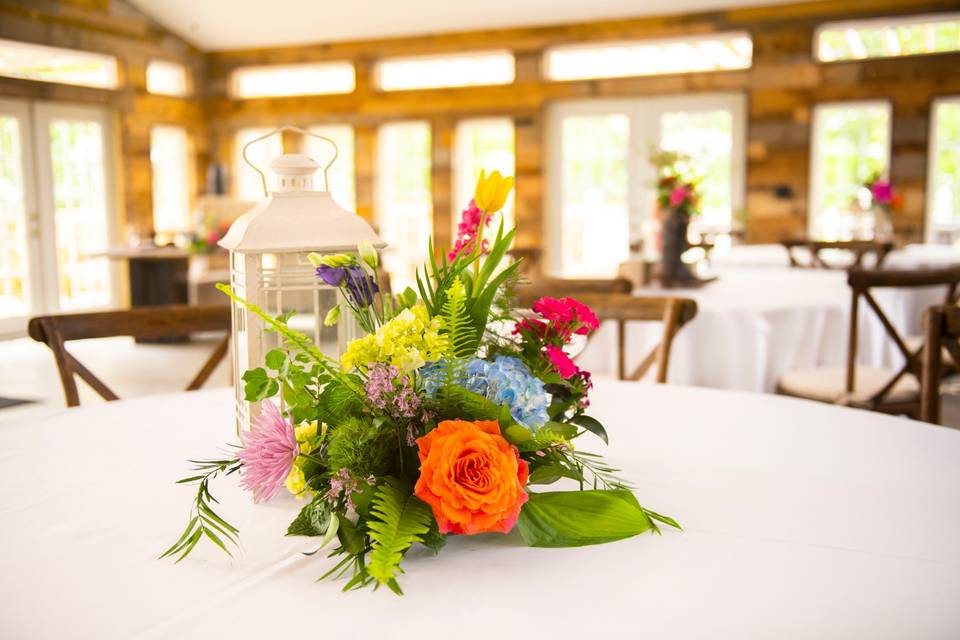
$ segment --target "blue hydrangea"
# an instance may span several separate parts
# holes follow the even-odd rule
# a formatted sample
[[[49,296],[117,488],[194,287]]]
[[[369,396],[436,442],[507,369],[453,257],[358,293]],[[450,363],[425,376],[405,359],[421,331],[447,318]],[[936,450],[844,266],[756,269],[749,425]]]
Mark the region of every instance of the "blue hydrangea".
[[[468,360],[462,371],[462,376],[457,385],[485,397],[500,406],[507,405],[513,417],[517,422],[534,431],[548,421],[547,407],[550,402],[542,381],[532,375],[529,369],[518,358],[500,355],[492,362],[477,358]],[[428,395],[433,395],[442,383],[443,367],[440,362],[427,364],[419,372],[425,389]]]
[[[511,414],[516,421],[534,431],[545,424],[549,419],[547,413],[548,397],[541,380],[533,376],[528,368],[518,358],[500,355],[493,362],[477,359],[470,362],[465,370],[467,375],[464,387],[489,399],[499,405],[509,406]]]

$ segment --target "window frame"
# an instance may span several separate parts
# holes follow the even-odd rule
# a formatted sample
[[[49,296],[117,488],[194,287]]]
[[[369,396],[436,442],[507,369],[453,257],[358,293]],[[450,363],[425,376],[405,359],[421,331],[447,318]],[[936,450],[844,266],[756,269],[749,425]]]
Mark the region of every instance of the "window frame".
[[[941,13],[932,13],[901,15],[826,22],[819,24],[814,31],[811,49],[812,60],[817,64],[858,63],[871,60],[885,60],[935,55],[947,55],[960,53],[960,47],[952,51],[933,51],[898,55],[868,56],[861,58],[846,58],[831,60],[823,60],[820,56],[820,40],[824,32],[869,27],[873,25],[880,25],[891,28],[919,23],[923,24],[956,21],[960,21],[960,12],[945,12]]]
[[[543,81],[548,83],[561,82],[588,82],[596,80],[611,80],[678,75],[703,74],[744,71],[753,68],[754,43],[752,34],[747,30],[730,30],[670,37],[609,40],[597,40],[548,46],[543,51],[540,57],[540,74]],[[658,46],[678,44],[695,44],[704,41],[726,38],[732,39],[745,36],[750,42],[751,49],[749,63],[745,66],[704,70],[698,69],[679,71],[670,70],[661,72],[607,75],[596,75],[588,77],[564,78],[552,78],[550,70],[550,55],[552,51],[570,51],[617,47],[618,46]]]
[[[293,98],[307,96],[318,96],[349,95],[355,93],[357,88],[357,67],[354,61],[349,59],[339,59],[335,60],[319,60],[306,62],[242,65],[231,70],[229,76],[227,84],[227,91],[229,99],[241,101],[248,100]],[[352,70],[353,81],[349,90],[302,91],[294,93],[278,93],[251,95],[242,95],[240,91],[240,81],[239,76],[245,72],[270,71],[328,67],[337,67],[335,66],[348,67]]]
[[[373,86],[378,92],[393,93],[407,91],[427,91],[476,87],[508,86],[516,83],[516,56],[513,50],[507,49],[493,49],[489,50],[472,51],[466,50],[431,54],[402,56],[387,56],[376,60],[373,66],[371,77]],[[510,80],[505,82],[466,82],[453,85],[434,85],[411,87],[400,87],[388,88],[383,86],[383,67],[391,63],[399,63],[490,56],[505,55],[509,57],[512,63],[512,72]]]
[[[960,94],[937,96],[931,100],[929,115],[929,138],[927,148],[927,178],[925,188],[924,235],[925,243],[933,243],[935,227],[933,223],[935,182],[936,154],[937,147],[936,143],[937,121],[937,109],[940,104],[947,103],[954,103],[960,109]]]
[[[809,160],[807,221],[806,228],[808,237],[816,239],[815,228],[815,222],[818,215],[816,208],[819,202],[820,190],[817,179],[820,166],[820,152],[817,131],[817,115],[823,109],[842,107],[853,108],[860,107],[883,106],[888,113],[887,134],[886,165],[885,175],[889,176],[891,168],[893,137],[894,106],[891,99],[879,99],[845,100],[814,102],[811,106],[810,134],[808,147],[810,156]]]
[[[729,110],[731,114],[731,232],[735,221],[735,214],[746,204],[748,103],[748,94],[744,90],[690,95],[683,94],[558,101],[548,107],[545,126],[544,211],[549,212],[544,223],[546,243],[543,248],[543,263],[547,272],[556,277],[581,277],[564,273],[561,253],[563,206],[562,180],[563,162],[562,125],[564,118],[570,116],[596,116],[626,114],[630,124],[627,147],[627,162],[628,180],[626,202],[629,233],[627,243],[643,235],[643,226],[649,217],[655,196],[654,183],[656,174],[648,159],[649,143],[659,144],[661,129],[660,120],[663,114],[676,111],[698,111]]]

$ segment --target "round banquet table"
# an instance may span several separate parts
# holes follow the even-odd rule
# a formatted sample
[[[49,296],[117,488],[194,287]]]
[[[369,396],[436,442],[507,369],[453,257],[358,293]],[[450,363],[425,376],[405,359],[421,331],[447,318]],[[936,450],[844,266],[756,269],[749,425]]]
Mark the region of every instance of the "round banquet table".
[[[289,496],[255,507],[230,478],[214,485],[224,515],[241,529],[243,548],[232,561],[211,545],[202,545],[180,565],[156,558],[184,526],[192,490],[172,483],[189,472],[185,459],[216,455],[233,434],[231,393],[222,390],[146,398],[68,410],[33,424],[30,420],[0,424],[2,510],[0,514],[0,638],[270,638],[335,637],[443,638],[538,637],[955,638],[960,620],[960,432],[888,416],[762,394],[599,381],[594,393],[593,413],[607,425],[611,442],[607,458],[635,483],[641,504],[678,518],[685,531],[642,536],[606,545],[568,549],[525,548],[517,533],[453,537],[438,557],[414,549],[405,562],[402,599],[383,589],[342,594],[338,582],[313,582],[332,565],[326,557],[301,555],[310,543],[283,535],[299,504]],[[580,447],[603,451],[596,439]]]
[[[846,364],[851,296],[845,271],[827,270],[729,267],[718,270],[718,279],[699,289],[666,289],[650,287],[636,290],[634,295],[691,297],[698,303],[698,315],[676,335],[671,355],[669,377],[671,383],[735,390],[773,392],[782,374],[792,370]],[[875,298],[903,337],[922,335],[922,313],[930,306],[944,303],[946,287],[927,287],[918,289],[886,288],[873,290]],[[858,328],[858,363],[874,367],[899,367],[904,360],[873,311],[861,300]],[[595,375],[614,377],[617,349],[616,326],[608,322],[593,336],[576,362]],[[627,324],[626,349],[627,372],[631,372],[663,334],[661,322]]]

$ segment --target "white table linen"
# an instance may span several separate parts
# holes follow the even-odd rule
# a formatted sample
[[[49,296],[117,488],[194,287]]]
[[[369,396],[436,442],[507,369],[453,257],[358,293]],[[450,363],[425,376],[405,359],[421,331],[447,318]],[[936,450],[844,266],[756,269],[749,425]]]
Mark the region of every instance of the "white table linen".
[[[668,380],[678,384],[747,391],[774,391],[779,378],[789,370],[846,363],[851,297],[846,271],[762,268],[726,268],[719,271],[719,279],[699,289],[638,288],[637,295],[690,297],[698,302],[698,315],[675,337]],[[915,289],[876,289],[874,295],[902,336],[920,335],[923,310],[932,305],[944,302],[945,287]],[[873,312],[861,301],[858,329],[858,362],[875,367],[897,367],[904,361]],[[606,322],[594,336],[578,359],[579,365],[599,376],[614,377],[616,352],[615,326]],[[627,323],[627,368],[630,372],[662,335],[662,323]]]
[[[233,433],[231,393],[223,390],[140,399],[70,410],[42,421],[5,424],[0,433],[0,576],[0,638],[444,638],[732,637],[741,638],[950,638],[960,629],[960,432],[891,417],[775,396],[633,383],[600,382],[594,392],[593,413],[606,424],[612,440],[608,459],[636,484],[640,502],[677,518],[686,530],[579,549],[530,549],[514,534],[453,538],[438,558],[417,550],[406,560],[402,599],[385,590],[341,594],[337,582],[313,583],[332,562],[298,553],[311,545],[282,535],[299,504],[289,497],[255,507],[231,478],[214,484],[224,515],[241,529],[244,550],[232,561],[211,545],[202,545],[180,565],[155,559],[184,525],[192,489],[172,484],[189,471],[184,459],[216,454]],[[585,438],[582,447],[603,452],[603,443]]]
[[[745,244],[730,247],[725,250],[719,248],[710,253],[710,263],[717,269],[750,267],[789,268],[789,259],[787,250],[781,244]],[[941,267],[960,264],[960,248],[947,245],[917,244],[910,244],[889,253],[884,263],[885,268],[900,269],[931,267]],[[828,252],[825,257],[832,264],[843,265],[843,256],[841,252]],[[802,248],[796,248],[794,252],[798,260],[806,262],[810,259],[809,252]]]

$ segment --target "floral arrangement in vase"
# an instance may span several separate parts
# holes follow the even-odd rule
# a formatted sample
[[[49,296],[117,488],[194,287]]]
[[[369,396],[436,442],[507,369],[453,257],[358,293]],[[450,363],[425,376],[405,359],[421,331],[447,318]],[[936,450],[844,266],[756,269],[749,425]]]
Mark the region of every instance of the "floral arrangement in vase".
[[[657,202],[662,211],[677,211],[688,216],[697,215],[700,211],[700,200],[699,185],[700,179],[693,170],[689,156],[678,152],[668,151],[656,151],[651,154],[650,161],[656,170],[657,178],[655,185]]]
[[[889,240],[893,238],[894,234],[892,215],[902,207],[902,198],[890,181],[882,177],[880,173],[876,172],[869,177],[864,183],[856,203],[856,207],[870,215],[869,226],[874,240]]]
[[[190,238],[190,250],[196,253],[211,253],[222,250],[218,245],[229,229],[231,224],[230,220],[220,219],[210,216],[203,216],[196,226]]]
[[[270,317],[252,305],[247,306],[283,337],[284,347],[266,353],[263,367],[246,372],[245,397],[262,409],[252,430],[242,433],[234,455],[196,462],[196,472],[179,483],[197,486],[190,519],[181,537],[162,556],[184,559],[204,537],[228,553],[240,533],[216,511],[210,483],[219,476],[236,474],[255,502],[270,500],[284,489],[304,502],[286,535],[313,537],[318,550],[330,544],[333,561],[322,577],[346,577],[344,590],[382,585],[401,595],[397,580],[404,555],[416,543],[439,553],[448,536],[518,531],[525,544],[538,547],[565,547],[604,543],[659,529],[658,523],[679,527],[675,521],[641,506],[624,480],[599,456],[573,445],[584,436],[608,442],[605,427],[588,413],[591,376],[572,361],[565,350],[575,336],[587,336],[598,328],[598,319],[588,307],[571,298],[541,298],[525,313],[511,304],[519,263],[506,259],[515,232],[500,227],[491,239],[491,222],[512,189],[513,180],[496,173],[480,176],[472,203],[465,209],[453,250],[436,255],[431,244],[429,262],[417,272],[417,285],[394,297],[383,292],[378,278],[379,254],[369,245],[359,246],[356,253],[311,256],[318,277],[341,290],[341,303],[326,316],[325,324],[339,323],[342,313],[353,313],[367,334],[349,343],[338,361],[320,352],[311,339],[287,326],[288,316]],[[568,484],[564,490],[547,490],[559,480]]]

